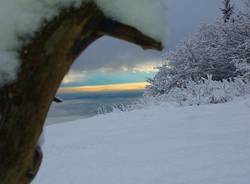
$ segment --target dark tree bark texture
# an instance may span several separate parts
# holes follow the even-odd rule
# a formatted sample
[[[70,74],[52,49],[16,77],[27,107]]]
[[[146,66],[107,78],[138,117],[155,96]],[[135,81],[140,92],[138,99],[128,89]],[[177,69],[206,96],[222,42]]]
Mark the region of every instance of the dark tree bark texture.
[[[162,46],[160,42],[153,39],[143,34],[136,29],[105,17],[101,10],[93,3],[86,3],[78,8],[72,8],[62,9],[57,17],[50,21],[44,21],[39,30],[34,34],[29,42],[24,44],[20,51],[21,65],[16,81],[0,89],[0,184],[26,184],[32,182],[28,175],[30,168],[34,165],[34,157],[38,139],[40,135],[50,106],[61,82],[75,60],[89,45],[102,36],[106,35],[125,40],[138,45],[145,49],[154,49],[161,50]]]

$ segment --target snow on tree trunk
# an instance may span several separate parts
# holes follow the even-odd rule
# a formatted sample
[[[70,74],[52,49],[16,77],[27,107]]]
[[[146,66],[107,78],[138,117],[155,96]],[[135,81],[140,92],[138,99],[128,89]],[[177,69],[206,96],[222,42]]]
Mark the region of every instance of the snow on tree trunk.
[[[86,3],[77,8],[72,8],[62,9],[57,17],[47,23],[45,20],[39,30],[35,34],[30,42],[23,46],[19,52],[22,63],[17,78],[13,83],[6,85],[0,89],[0,180],[0,184],[23,184],[30,183],[33,178],[29,173],[31,172],[36,173],[38,168],[32,172],[33,165],[39,165],[40,158],[36,156],[35,149],[44,124],[47,113],[59,86],[63,78],[76,58],[93,42],[104,35],[108,35],[134,43],[141,46],[145,49],[154,49],[161,50],[163,45],[159,42],[145,35],[136,29],[105,17],[101,10],[93,3]]]

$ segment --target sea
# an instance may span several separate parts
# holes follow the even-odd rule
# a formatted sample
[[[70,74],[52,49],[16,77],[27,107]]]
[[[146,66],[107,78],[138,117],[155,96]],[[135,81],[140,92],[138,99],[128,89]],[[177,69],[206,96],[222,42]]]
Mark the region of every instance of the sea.
[[[80,119],[93,117],[98,114],[104,114],[112,112],[114,108],[123,108],[129,105],[134,104],[139,101],[142,97],[144,91],[120,91],[118,92],[106,92],[84,93],[60,94],[56,94],[64,102],[60,103],[53,103],[50,108],[48,116],[46,120],[46,124],[49,125],[57,123],[63,123]]]

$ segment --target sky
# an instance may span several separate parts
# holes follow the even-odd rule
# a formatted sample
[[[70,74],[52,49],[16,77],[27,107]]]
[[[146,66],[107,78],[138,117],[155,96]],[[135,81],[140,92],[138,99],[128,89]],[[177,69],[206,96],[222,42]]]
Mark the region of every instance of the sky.
[[[69,87],[72,89],[75,87],[80,87],[85,86],[89,87],[94,86],[92,90],[99,90],[95,87],[106,85],[117,87],[117,85],[125,83],[126,85],[129,83],[142,83],[146,85],[145,80],[154,76],[156,72],[155,66],[158,66],[164,63],[162,58],[166,52],[173,49],[176,45],[198,29],[203,24],[213,23],[221,14],[219,8],[222,7],[222,0],[168,0],[168,10],[167,14],[168,22],[166,22],[168,29],[168,37],[165,43],[165,48],[163,52],[153,51],[144,51],[139,47],[129,43],[108,37],[104,37],[98,40],[87,49],[77,60],[64,80],[61,86],[62,88]],[[240,0],[234,0],[234,4],[239,4]],[[140,84],[138,88],[142,88]]]

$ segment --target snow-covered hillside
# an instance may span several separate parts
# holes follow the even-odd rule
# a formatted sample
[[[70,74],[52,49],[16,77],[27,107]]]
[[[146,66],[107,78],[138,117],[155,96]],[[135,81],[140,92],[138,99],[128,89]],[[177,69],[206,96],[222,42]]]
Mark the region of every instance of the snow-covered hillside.
[[[110,114],[63,124],[58,124],[46,127],[46,141],[44,147],[45,156],[43,164],[39,174],[33,184],[80,184],[84,183],[89,184],[206,184],[249,184],[250,178],[250,98],[236,100],[226,104],[210,105],[187,107],[176,107],[169,105],[162,105],[129,112]]]

